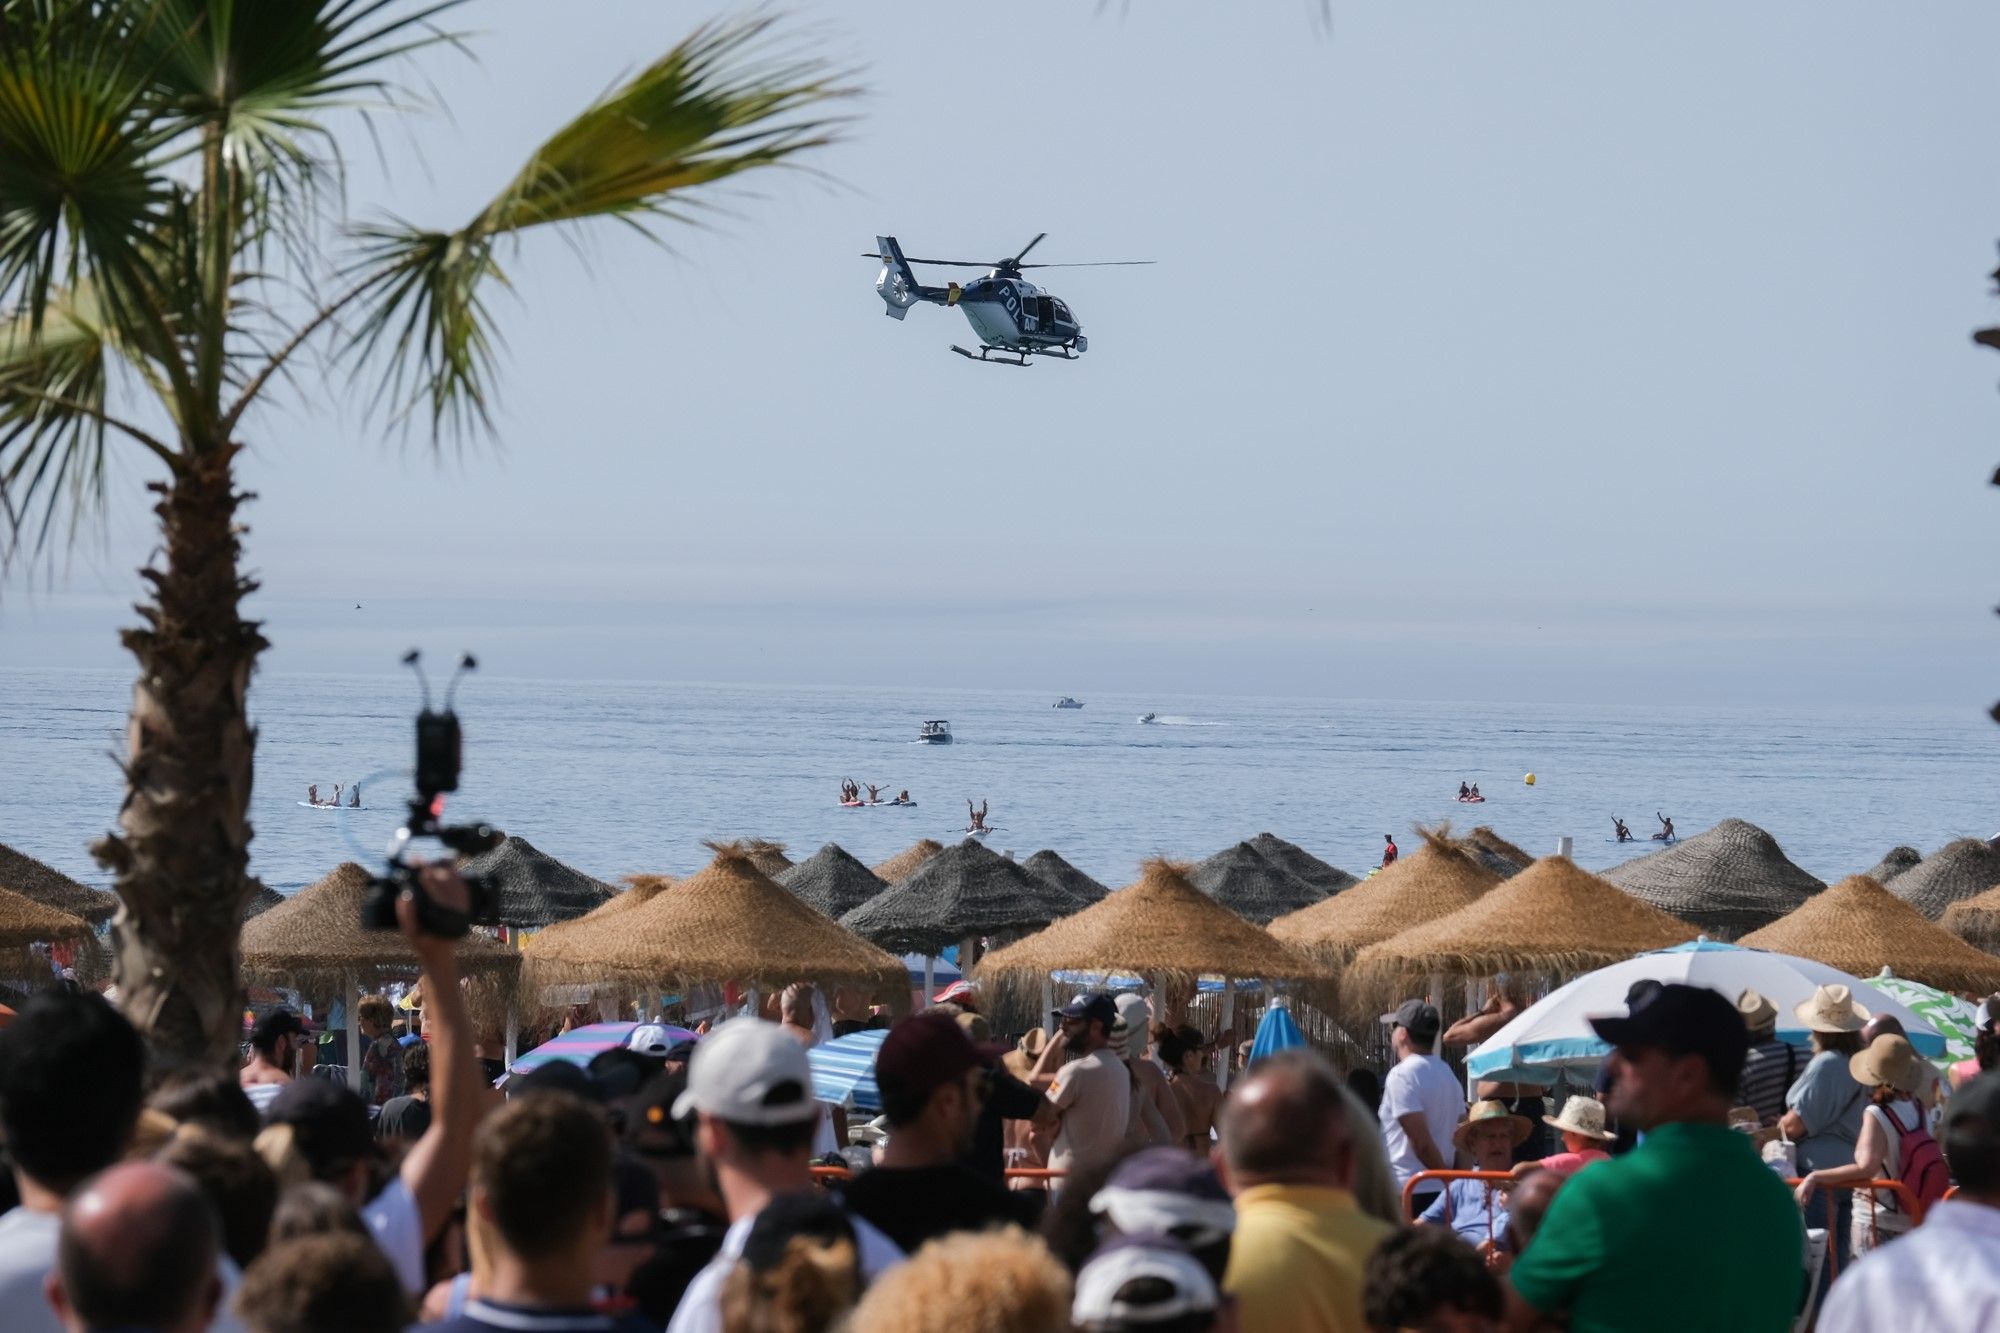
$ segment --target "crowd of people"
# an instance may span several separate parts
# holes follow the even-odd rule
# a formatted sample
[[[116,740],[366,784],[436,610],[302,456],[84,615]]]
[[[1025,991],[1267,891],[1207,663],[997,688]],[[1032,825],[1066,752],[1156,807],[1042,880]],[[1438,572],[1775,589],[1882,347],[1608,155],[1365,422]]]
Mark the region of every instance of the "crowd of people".
[[[1593,1026],[1611,1049],[1596,1096],[1576,1095],[1545,1111],[1516,1086],[1477,1087],[1471,1104],[1439,1050],[1466,1031],[1417,998],[1383,1017],[1393,1062],[1379,1086],[1303,1047],[1257,1059],[1222,1094],[1195,1029],[1156,1023],[1143,996],[1082,993],[1054,1012],[1055,1033],[997,1044],[971,994],[894,1021],[879,1046],[873,1149],[844,1151],[813,1091],[810,1008],[792,991],[777,1023],[745,1014],[679,1044],[645,1033],[583,1066],[554,1060],[494,1092],[478,1060],[449,942],[425,935],[407,909],[402,924],[424,968],[425,1039],[404,1048],[369,1003],[355,1017],[380,1057],[359,1082],[297,1076],[304,1025],[272,1015],[256,1026],[242,1070],[186,1069],[155,1076],[138,1033],[104,998],[73,988],[38,994],[0,1035],[0,1123],[17,1198],[0,1216],[0,1307],[7,1330],[299,1333],[661,1333],[815,1333],[819,1330],[1345,1333],[1371,1330],[1789,1328],[1814,1299],[1803,1205],[1827,1191],[1849,1191],[1850,1255],[1817,1311],[1821,1330],[1988,1328],[2000,1306],[2000,1072],[1964,1071],[1931,1140],[1938,1091],[1902,1033],[1881,1030],[1837,987],[1799,1007],[1818,1050],[1804,1062],[1772,1049],[1768,1000],[1648,983]],[[1957,1188],[1917,1225],[1868,1180],[1920,1181],[1928,1162]],[[1759,1148],[1790,1121],[1801,1153],[1795,1191]],[[450,871],[428,871],[427,888],[448,905],[465,892]],[[1498,1017],[1505,997],[1466,1023]]]

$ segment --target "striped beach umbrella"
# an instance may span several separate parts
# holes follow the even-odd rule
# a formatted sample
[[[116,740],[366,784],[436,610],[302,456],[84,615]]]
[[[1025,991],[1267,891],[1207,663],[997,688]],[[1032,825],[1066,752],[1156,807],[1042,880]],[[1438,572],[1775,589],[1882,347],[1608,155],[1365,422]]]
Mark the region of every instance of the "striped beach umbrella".
[[[1947,992],[1896,976],[1886,966],[1878,975],[1868,978],[1868,984],[1917,1013],[1934,1027],[1945,1040],[1941,1062],[1954,1063],[1972,1058],[1977,1019],[1975,1006]]]
[[[509,1078],[517,1078],[553,1061],[562,1061],[582,1067],[603,1052],[624,1047],[639,1023],[620,1021],[585,1025],[557,1035],[547,1042],[521,1055],[508,1070]],[[686,1029],[666,1025],[669,1041],[693,1040],[697,1035]]]
[[[888,1034],[887,1029],[866,1029],[815,1046],[808,1051],[808,1059],[813,1072],[815,1100],[840,1105],[873,1114],[881,1110],[880,1096],[875,1079],[875,1061]]]

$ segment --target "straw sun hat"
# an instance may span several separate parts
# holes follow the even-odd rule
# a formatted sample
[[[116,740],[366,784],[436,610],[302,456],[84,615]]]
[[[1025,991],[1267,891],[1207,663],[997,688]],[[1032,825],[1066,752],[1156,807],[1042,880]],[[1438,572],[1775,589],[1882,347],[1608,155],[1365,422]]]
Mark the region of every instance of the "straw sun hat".
[[[1483,1100],[1473,1104],[1468,1111],[1466,1117],[1453,1133],[1453,1142],[1459,1149],[1469,1151],[1466,1142],[1470,1130],[1479,1124],[1494,1121],[1503,1121],[1508,1125],[1511,1135],[1510,1148],[1519,1145],[1526,1140],[1533,1131],[1531,1122],[1525,1117],[1511,1112],[1504,1103],[1496,1100]]]
[[[1849,1062],[1849,1073],[1864,1089],[1886,1085],[1904,1093],[1914,1093],[1924,1083],[1924,1065],[1906,1038],[1891,1033],[1879,1037],[1868,1047],[1851,1055]]]
[[[1607,1142],[1615,1140],[1617,1136],[1606,1129],[1606,1109],[1598,1099],[1585,1096],[1572,1096],[1566,1100],[1559,1116],[1542,1116],[1543,1122],[1559,1130]]]
[[[1746,1027],[1753,1036],[1774,1031],[1777,1014],[1776,1007],[1771,1000],[1753,989],[1746,989],[1738,996],[1737,1007]]]
[[[1848,986],[1837,984],[1820,985],[1811,998],[1794,1006],[1794,1014],[1809,1031],[1828,1033],[1859,1031],[1871,1016],[1868,1010],[1855,1002]]]

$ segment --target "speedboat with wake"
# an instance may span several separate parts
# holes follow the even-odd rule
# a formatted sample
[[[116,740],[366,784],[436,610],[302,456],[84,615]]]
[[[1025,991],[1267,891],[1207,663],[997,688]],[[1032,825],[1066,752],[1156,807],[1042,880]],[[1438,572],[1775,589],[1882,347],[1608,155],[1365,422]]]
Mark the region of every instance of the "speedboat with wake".
[[[1149,712],[1140,716],[1137,720],[1140,724],[1157,724],[1157,718],[1156,714]]]
[[[946,720],[928,720],[923,723],[918,740],[922,743],[931,744],[952,744],[953,740],[950,723]]]

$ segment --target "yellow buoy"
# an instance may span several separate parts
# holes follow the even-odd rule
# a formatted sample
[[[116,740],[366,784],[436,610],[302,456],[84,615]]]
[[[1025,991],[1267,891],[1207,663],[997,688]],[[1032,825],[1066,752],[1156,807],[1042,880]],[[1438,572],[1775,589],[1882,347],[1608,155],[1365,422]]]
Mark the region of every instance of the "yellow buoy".
[[[1536,775],[1530,771],[1524,778],[1524,784],[1528,786],[1532,786],[1536,784]]]

